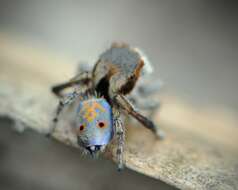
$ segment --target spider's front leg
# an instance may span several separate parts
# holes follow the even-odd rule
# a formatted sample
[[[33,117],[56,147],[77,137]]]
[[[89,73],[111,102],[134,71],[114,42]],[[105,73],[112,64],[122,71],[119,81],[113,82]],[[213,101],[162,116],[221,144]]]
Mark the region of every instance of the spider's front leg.
[[[68,95],[64,98],[61,98],[57,107],[55,116],[53,120],[53,123],[47,135],[46,136],[50,137],[51,135],[54,131],[57,125],[57,124],[60,114],[65,106],[66,106],[72,103],[80,94],[78,94],[78,93],[74,91],[74,92]]]
[[[64,83],[59,84],[52,87],[51,89],[54,94],[59,97],[63,97],[63,95],[61,93],[64,89],[69,88],[75,85],[83,85],[88,87],[89,90],[91,87],[91,73],[87,71],[84,71],[78,74],[70,80]]]
[[[118,106],[119,106],[125,111],[136,119],[144,126],[149,129],[154,133],[160,138],[163,139],[164,137],[164,132],[157,127],[152,121],[138,112],[129,101],[125,96],[119,94],[114,97],[114,100]]]
[[[123,169],[124,165],[124,156],[123,158],[124,150],[125,133],[124,127],[122,123],[122,121],[120,117],[120,111],[118,109],[114,107],[113,110],[113,114],[114,128],[116,132],[118,147],[117,145],[116,157],[117,155],[118,169],[119,171]]]

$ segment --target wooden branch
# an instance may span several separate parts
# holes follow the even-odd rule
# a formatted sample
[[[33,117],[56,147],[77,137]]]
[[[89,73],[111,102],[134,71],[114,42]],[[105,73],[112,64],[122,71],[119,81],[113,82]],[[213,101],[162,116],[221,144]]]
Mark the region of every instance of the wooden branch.
[[[180,100],[167,96],[163,98],[163,106],[157,122],[166,133],[166,139],[162,141],[157,140],[150,131],[141,127],[132,127],[128,126],[126,147],[125,154],[126,166],[134,170],[157,179],[163,180],[167,183],[182,189],[237,189],[238,185],[238,132],[237,119],[232,112],[228,110],[208,109],[196,109]],[[34,48],[19,41],[11,40],[8,36],[0,35],[0,115],[9,117],[29,128],[41,133],[46,133],[49,128],[57,102],[57,99],[51,94],[49,89],[52,84],[58,83],[66,80],[72,77],[75,72],[75,65],[66,62],[67,60],[54,56],[39,48]],[[54,135],[55,138],[64,143],[77,147],[74,136],[67,128],[60,127]],[[105,154],[109,158],[114,159],[114,147],[113,144]]]

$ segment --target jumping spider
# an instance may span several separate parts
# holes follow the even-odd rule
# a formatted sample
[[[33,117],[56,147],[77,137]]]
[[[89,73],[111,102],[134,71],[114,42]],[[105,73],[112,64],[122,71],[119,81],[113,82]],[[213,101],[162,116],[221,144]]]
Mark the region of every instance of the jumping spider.
[[[140,76],[146,69],[142,69],[145,63],[145,58],[140,51],[125,44],[114,43],[110,48],[100,55],[98,60],[91,70],[86,70],[82,71],[69,81],[52,87],[52,92],[62,98],[57,109],[56,116],[54,120],[55,124],[53,128],[55,127],[60,113],[64,106],[68,105],[80,99],[77,110],[78,114],[73,127],[77,129],[76,134],[78,138],[78,144],[87,150],[92,154],[99,152],[110,142],[115,131],[118,143],[117,152],[118,167],[120,170],[123,166],[123,151],[125,134],[124,133],[124,127],[120,117],[121,112],[130,115],[138,121],[144,126],[160,137],[164,137],[162,131],[149,119],[137,111],[126,96],[132,94],[131,92],[134,88]],[[74,87],[75,91],[66,97],[62,94],[62,90],[70,87]],[[137,89],[137,95],[142,96],[143,94],[147,96],[146,91],[150,88],[141,86],[143,87]],[[149,105],[147,101],[143,108],[152,109],[157,108],[157,104]],[[133,101],[138,100],[136,104],[141,101],[133,95],[129,96]],[[83,92],[79,93],[77,92],[82,88],[84,88]],[[96,116],[91,118],[90,114]],[[96,92],[97,96],[93,96]]]

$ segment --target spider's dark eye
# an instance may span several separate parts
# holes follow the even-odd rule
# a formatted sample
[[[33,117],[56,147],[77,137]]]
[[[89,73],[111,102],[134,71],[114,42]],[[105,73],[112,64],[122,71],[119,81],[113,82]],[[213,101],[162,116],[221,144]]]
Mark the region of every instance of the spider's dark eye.
[[[85,127],[83,126],[85,125],[80,125],[79,130],[82,131],[83,131]]]
[[[105,123],[103,122],[99,122],[98,125],[99,128],[104,128],[105,127]]]

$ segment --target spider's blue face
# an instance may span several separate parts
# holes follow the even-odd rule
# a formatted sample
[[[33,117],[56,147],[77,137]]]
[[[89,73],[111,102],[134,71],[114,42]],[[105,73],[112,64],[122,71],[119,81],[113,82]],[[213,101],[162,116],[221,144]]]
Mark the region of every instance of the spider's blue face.
[[[92,154],[104,149],[107,144],[109,143],[113,136],[113,118],[112,111],[111,107],[105,99],[101,98],[90,98],[92,99],[85,100],[81,102],[80,103],[78,107],[77,114],[76,128],[78,139],[78,141],[79,145],[85,148]]]

